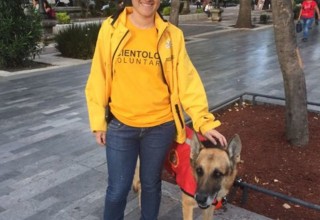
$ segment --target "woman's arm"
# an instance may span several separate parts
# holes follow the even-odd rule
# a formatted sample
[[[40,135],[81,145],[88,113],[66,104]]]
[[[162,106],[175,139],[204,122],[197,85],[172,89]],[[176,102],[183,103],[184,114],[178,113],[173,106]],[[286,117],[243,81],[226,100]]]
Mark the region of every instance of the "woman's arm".
[[[303,7],[301,3],[301,8],[299,14],[298,20],[300,20],[300,18],[302,13]]]
[[[189,115],[193,123],[193,126],[196,131],[200,131],[205,137],[215,144],[218,140],[222,146],[226,146],[227,142],[224,136],[215,129],[220,125],[220,121],[216,120],[213,114],[209,112],[208,102],[203,84],[197,71],[191,61],[186,50],[185,45],[183,34],[181,34],[180,44],[175,45],[180,47],[178,58],[178,65],[177,69],[179,93],[179,98],[183,107],[184,111]]]
[[[319,8],[316,4],[315,10],[318,16],[318,20],[320,20],[320,17]]]

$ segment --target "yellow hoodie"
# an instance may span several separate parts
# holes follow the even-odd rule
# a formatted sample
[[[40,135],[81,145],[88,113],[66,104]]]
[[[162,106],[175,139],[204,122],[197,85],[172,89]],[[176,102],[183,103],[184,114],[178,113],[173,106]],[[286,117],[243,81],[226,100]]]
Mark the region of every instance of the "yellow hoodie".
[[[156,14],[155,23],[158,33],[158,51],[160,58],[161,68],[170,92],[170,99],[171,107],[177,131],[176,141],[179,143],[184,143],[186,136],[183,110],[187,113],[193,122],[193,126],[196,131],[200,130],[202,134],[211,129],[218,127],[220,124],[208,110],[208,104],[204,88],[200,78],[187,53],[185,46],[184,37],[182,31],[170,23],[163,20],[160,15]],[[102,24],[97,41],[91,68],[85,91],[86,95],[91,131],[106,131],[107,127],[106,116],[106,111],[111,92],[111,87],[116,55],[124,46],[130,38],[130,31],[125,27],[127,14],[132,12],[132,8],[128,7],[117,17],[113,18],[109,18]]]

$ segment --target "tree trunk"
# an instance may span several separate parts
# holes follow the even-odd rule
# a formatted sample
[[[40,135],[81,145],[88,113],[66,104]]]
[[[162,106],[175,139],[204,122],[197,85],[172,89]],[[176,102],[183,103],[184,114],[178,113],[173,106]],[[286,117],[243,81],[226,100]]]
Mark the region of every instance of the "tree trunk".
[[[309,138],[307,101],[306,84],[299,51],[297,44],[294,21],[293,17],[294,17],[291,0],[272,0],[272,7],[274,27],[275,39],[278,57],[283,77],[284,83],[286,106],[286,136],[291,145],[298,146],[303,146],[308,144]]]
[[[237,28],[252,28],[253,26],[251,20],[251,1],[247,0],[240,0],[240,7],[237,22],[235,26]]]
[[[179,13],[180,1],[178,0],[172,0],[171,3],[171,10],[169,20],[171,23],[177,26],[178,26],[179,20]]]
[[[183,0],[184,4],[181,14],[189,14],[190,12],[190,0],[184,0],[184,2]]]

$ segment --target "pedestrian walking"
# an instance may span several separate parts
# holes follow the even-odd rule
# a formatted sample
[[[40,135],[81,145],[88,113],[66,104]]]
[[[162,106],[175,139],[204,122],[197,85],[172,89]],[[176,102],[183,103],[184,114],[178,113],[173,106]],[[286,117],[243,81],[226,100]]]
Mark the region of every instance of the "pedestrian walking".
[[[262,10],[265,2],[265,0],[258,0],[258,5],[257,3],[258,10]]]
[[[209,19],[212,15],[211,11],[213,8],[211,0],[205,7],[204,11],[207,15],[207,16]]]
[[[303,36],[302,41],[305,42],[308,40],[309,30],[310,28],[311,30],[315,17],[315,13],[317,13],[319,19],[319,9],[316,2],[313,0],[304,0],[301,5],[301,8],[298,20],[302,19],[303,23]]]
[[[202,0],[196,0],[196,7],[197,9],[201,9],[201,4],[202,6],[201,1]]]

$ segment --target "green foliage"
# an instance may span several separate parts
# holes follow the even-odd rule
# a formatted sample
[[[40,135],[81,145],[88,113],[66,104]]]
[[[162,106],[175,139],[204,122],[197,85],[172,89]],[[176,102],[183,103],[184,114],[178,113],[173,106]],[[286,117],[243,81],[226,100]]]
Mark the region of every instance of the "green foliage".
[[[203,13],[203,9],[202,8],[198,8],[198,10],[197,8],[195,12],[198,13]]]
[[[94,51],[96,42],[101,25],[100,23],[92,23],[94,24],[78,25],[70,25],[70,28],[63,30],[55,36],[55,40],[57,44],[56,48],[61,52],[62,56],[73,58],[84,59],[92,59]]]
[[[262,14],[261,16],[260,14],[260,23],[263,24],[267,24],[270,19],[270,16],[266,14]]]
[[[114,14],[118,11],[118,6],[113,2],[115,1],[111,1],[108,3],[109,7],[105,8],[103,11],[103,16],[108,17]]]
[[[41,38],[42,33],[41,28],[41,24],[40,17],[36,14],[32,13],[28,16],[24,14],[23,9],[23,0],[18,0],[10,1],[0,0],[0,64],[0,68],[6,68],[19,67],[24,65],[28,60],[34,56],[39,53],[38,44]]]
[[[165,7],[164,6],[162,14],[165,16],[169,16],[171,11],[171,7],[169,6]]]
[[[56,13],[56,18],[59,24],[69,24],[71,20],[70,16],[65,12],[58,12],[60,13]]]

